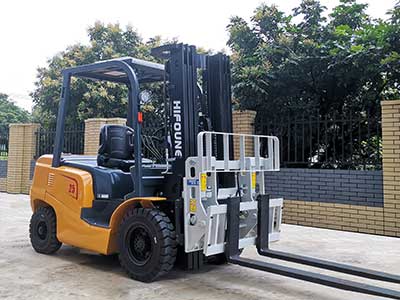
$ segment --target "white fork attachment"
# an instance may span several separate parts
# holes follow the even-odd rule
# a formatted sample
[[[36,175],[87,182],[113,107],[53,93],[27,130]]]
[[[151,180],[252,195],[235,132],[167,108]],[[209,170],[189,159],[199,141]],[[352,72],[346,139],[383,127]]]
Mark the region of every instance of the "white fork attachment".
[[[202,251],[207,256],[224,252],[225,243],[227,202],[232,197],[239,196],[241,200],[240,209],[240,242],[241,248],[254,244],[257,236],[257,196],[265,194],[264,172],[271,171],[279,171],[279,141],[276,137],[244,134],[235,134],[215,132],[202,132],[198,134],[197,157],[190,157],[186,160],[183,197],[184,205],[185,252]],[[271,219],[270,234],[270,240],[275,241],[279,239],[281,221],[282,199],[271,199],[270,215]],[[219,172],[228,172],[234,174],[236,178],[235,186],[227,187],[219,187],[217,181]],[[234,148],[233,141],[237,142],[238,155],[235,160],[230,152]],[[221,159],[217,159],[215,153],[223,153]],[[224,149],[216,149],[219,144]],[[261,148],[264,148],[265,152],[261,154]]]
[[[206,226],[207,229],[205,237],[206,245],[203,252],[207,256],[225,252],[226,228],[226,224],[227,204],[220,205],[210,206],[208,209],[208,218]],[[270,212],[269,241],[272,242],[278,241],[280,237],[280,231],[282,216],[282,211],[283,199],[270,199]],[[242,215],[251,214],[251,218],[257,221],[257,201],[253,201],[249,202],[240,202],[240,211]],[[239,249],[256,244],[257,230],[256,222],[254,226],[247,235],[239,239]],[[247,225],[244,221],[244,217],[239,228],[242,236]]]

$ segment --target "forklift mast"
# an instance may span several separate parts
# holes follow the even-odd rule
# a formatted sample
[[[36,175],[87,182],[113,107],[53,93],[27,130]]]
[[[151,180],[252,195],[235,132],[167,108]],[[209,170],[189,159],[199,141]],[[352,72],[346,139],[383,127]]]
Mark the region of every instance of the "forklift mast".
[[[172,156],[174,160],[172,170],[175,175],[184,176],[186,158],[197,155],[197,136],[199,132],[205,130],[232,133],[232,117],[230,67],[229,57],[221,53],[214,55],[198,54],[195,47],[183,44],[171,44],[152,49],[152,55],[159,58],[166,59],[166,69],[168,84],[168,91],[169,105],[168,109]],[[218,157],[223,155],[219,152]]]

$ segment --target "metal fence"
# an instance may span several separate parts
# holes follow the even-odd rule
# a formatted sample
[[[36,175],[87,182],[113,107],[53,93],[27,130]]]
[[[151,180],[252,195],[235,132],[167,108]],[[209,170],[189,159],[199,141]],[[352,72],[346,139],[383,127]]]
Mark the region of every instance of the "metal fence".
[[[76,124],[78,125],[70,126],[66,127],[64,131],[64,142],[63,153],[84,154],[84,124]],[[36,133],[36,153],[35,158],[37,158],[44,154],[51,154],[53,153],[56,128],[54,127],[46,128],[40,127]]]
[[[165,139],[164,136],[165,129],[161,118],[156,116],[150,116],[144,120],[142,135],[143,152],[143,156],[153,160],[160,161],[164,159],[163,143]],[[84,124],[80,124],[75,126],[66,127],[64,133],[64,144],[63,153],[84,154]],[[37,158],[44,154],[53,154],[56,127],[46,128],[41,127],[36,133],[36,153],[35,158]]]
[[[377,170],[382,168],[381,146],[382,137],[381,124],[381,117],[379,113],[369,114],[368,112],[356,114],[350,112],[343,115],[321,116],[317,110],[315,113],[289,113],[285,117],[277,118],[257,118],[255,126],[258,134],[276,135],[280,141],[280,152],[281,166],[286,167],[326,168],[341,169],[373,169]]]
[[[7,159],[8,155],[9,136],[9,125],[7,124],[0,124],[0,159]]]

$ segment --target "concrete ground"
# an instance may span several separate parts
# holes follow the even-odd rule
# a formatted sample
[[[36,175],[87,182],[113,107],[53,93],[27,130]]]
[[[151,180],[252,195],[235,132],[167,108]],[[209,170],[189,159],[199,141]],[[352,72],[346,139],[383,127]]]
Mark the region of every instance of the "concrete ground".
[[[0,192],[0,299],[113,299],[181,299],[190,300],[209,299],[250,300],[255,299],[286,300],[293,299],[338,300],[346,299],[365,300],[378,298],[334,289],[233,265],[216,266],[212,265],[206,266],[201,272],[193,273],[175,269],[165,278],[152,284],[146,284],[129,279],[122,271],[116,258],[84,253],[78,249],[64,245],[57,254],[50,256],[37,254],[31,248],[28,236],[28,225],[31,212],[27,195],[11,195]],[[274,244],[274,248],[295,253],[310,255],[317,257],[398,274],[400,270],[400,239],[295,226],[284,225],[280,242]],[[243,255],[252,258],[257,257],[255,248],[245,250]],[[378,283],[379,285],[400,290],[400,286]],[[356,279],[350,276],[342,276],[343,278]],[[361,280],[366,283],[375,283],[368,280]]]

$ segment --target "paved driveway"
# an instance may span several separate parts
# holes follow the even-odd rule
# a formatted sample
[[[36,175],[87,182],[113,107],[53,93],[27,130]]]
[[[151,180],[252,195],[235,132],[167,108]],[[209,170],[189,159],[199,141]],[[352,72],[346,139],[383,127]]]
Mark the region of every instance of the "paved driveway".
[[[63,246],[56,255],[48,256],[37,254],[31,248],[28,237],[28,225],[31,212],[27,195],[11,195],[0,192],[0,299],[152,299],[175,300],[208,299],[250,300],[254,299],[285,300],[321,299],[332,300],[352,299],[359,300],[378,299],[303,282],[233,265],[207,266],[201,272],[193,273],[175,270],[162,280],[151,284],[140,283],[127,278],[121,269],[115,257],[107,257],[85,253],[73,247]],[[282,234],[282,240],[273,247],[277,249],[323,258],[394,273],[400,273],[400,239],[311,228],[285,225]],[[255,249],[246,249],[243,256],[257,257]],[[396,288],[395,284],[382,284],[390,288]],[[355,279],[348,276],[341,277]]]

